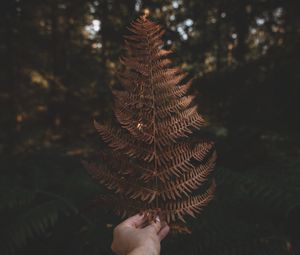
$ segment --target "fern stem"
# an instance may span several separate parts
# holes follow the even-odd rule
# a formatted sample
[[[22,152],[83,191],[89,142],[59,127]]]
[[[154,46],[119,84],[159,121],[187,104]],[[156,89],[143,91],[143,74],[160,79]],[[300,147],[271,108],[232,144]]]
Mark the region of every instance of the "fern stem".
[[[150,54],[149,53],[149,57],[150,77],[150,83],[152,95],[152,99],[153,119],[152,118],[153,125],[153,148],[154,160],[154,164],[155,184],[155,188],[157,192],[158,189],[158,185],[157,166],[158,160],[157,155],[157,151],[156,128],[156,112],[155,97],[153,79],[153,71],[152,62]],[[155,204],[156,208],[159,208],[159,203],[157,194],[156,192],[155,198]],[[147,34],[147,44],[149,52],[150,53],[151,52],[149,42],[149,38]]]

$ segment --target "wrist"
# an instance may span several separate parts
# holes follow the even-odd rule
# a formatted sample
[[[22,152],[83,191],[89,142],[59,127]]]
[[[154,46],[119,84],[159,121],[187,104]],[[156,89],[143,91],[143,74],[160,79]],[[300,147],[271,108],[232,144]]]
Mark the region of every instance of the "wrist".
[[[129,252],[127,255],[159,255],[159,253],[153,249],[144,247],[140,247],[136,248]]]

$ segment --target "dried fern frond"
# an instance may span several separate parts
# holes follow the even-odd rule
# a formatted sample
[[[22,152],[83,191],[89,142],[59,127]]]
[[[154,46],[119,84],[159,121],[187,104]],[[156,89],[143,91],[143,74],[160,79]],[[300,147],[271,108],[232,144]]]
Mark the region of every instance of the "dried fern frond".
[[[214,181],[204,194],[193,195],[194,191],[198,189],[208,178],[215,165],[216,157],[213,142],[194,142],[188,141],[189,134],[203,126],[205,122],[193,102],[194,96],[186,95],[193,81],[185,81],[187,74],[177,67],[172,67],[172,62],[167,56],[173,52],[162,49],[163,43],[161,37],[165,31],[159,26],[142,16],[130,24],[132,25],[128,28],[133,34],[125,36],[125,45],[126,55],[120,59],[125,69],[119,73],[122,88],[112,90],[115,101],[115,121],[110,124],[101,124],[95,121],[95,127],[110,149],[110,153],[100,153],[101,164],[85,163],[88,172],[99,182],[118,195],[109,199],[111,207],[124,216],[128,216],[141,211],[147,211],[149,216],[159,213],[172,226],[174,231],[179,231],[187,228],[175,224],[178,220],[185,222],[184,215],[195,217],[209,202],[213,197],[215,186]]]

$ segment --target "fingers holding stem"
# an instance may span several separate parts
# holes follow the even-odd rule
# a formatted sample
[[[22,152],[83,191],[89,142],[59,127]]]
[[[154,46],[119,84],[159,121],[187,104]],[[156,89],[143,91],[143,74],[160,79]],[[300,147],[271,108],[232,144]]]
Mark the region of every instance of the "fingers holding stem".
[[[145,223],[147,220],[147,218],[142,214],[137,214],[125,220],[122,224],[123,224],[130,227],[138,228],[142,228]]]
[[[136,214],[123,222],[122,225],[129,227],[141,229],[145,229],[146,230],[155,232],[158,236],[160,240],[160,241],[164,239],[166,237],[170,230],[170,228],[165,221],[161,221],[158,215],[149,225],[147,222],[148,220],[145,214]]]

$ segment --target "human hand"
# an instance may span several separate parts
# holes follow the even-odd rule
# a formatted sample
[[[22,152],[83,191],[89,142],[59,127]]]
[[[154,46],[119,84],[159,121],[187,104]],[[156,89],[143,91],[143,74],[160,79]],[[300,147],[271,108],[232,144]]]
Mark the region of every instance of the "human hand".
[[[165,238],[168,233],[170,229],[168,225],[164,222],[160,222],[159,218],[154,222],[147,226],[143,227],[143,226],[147,219],[142,215],[138,214],[131,217],[121,223],[115,227],[113,235],[113,241],[111,247],[114,252],[119,255],[159,255],[160,251],[160,241]]]

